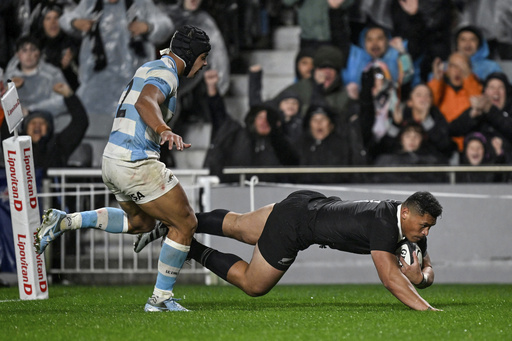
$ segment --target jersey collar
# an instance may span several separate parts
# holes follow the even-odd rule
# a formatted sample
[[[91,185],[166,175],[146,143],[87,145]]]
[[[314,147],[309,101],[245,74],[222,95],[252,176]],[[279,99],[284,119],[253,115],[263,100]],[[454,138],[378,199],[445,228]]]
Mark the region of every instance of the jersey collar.
[[[172,57],[168,55],[163,55],[161,59],[166,64],[172,63],[171,65],[167,65],[170,67],[177,70],[177,66],[175,61]]]
[[[402,229],[400,215],[401,217],[401,210],[402,204],[400,204],[397,208],[397,218],[398,224],[397,222],[398,232],[398,238],[397,243],[406,238],[403,235]]]

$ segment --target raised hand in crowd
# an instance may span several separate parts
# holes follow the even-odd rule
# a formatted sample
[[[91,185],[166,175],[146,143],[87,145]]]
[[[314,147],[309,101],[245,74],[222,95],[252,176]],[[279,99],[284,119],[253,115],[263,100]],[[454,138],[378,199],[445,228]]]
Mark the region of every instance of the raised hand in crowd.
[[[354,100],[358,100],[359,98],[359,86],[354,82],[350,82],[350,83],[346,85],[346,90],[349,97]]]
[[[389,41],[389,45],[395,49],[400,53],[405,53],[406,51],[404,43],[402,38],[400,37],[394,37]]]
[[[392,110],[392,116],[393,120],[396,125],[400,125],[403,121],[403,108],[402,104],[400,100],[397,100],[395,106],[394,110]],[[428,116],[428,111],[427,114]]]
[[[483,114],[488,112],[491,108],[492,104],[492,102],[490,98],[484,94],[483,95],[475,96],[470,97],[471,109],[470,116],[471,118],[475,118]]]
[[[68,84],[61,82],[57,83],[53,86],[53,91],[61,95],[66,98],[67,98],[73,95],[74,93],[70,86]]]
[[[496,136],[491,139],[491,144],[494,150],[496,155],[499,156],[503,155],[504,152],[503,147],[503,139],[497,136]]]
[[[441,58],[437,57],[433,60],[432,67],[433,76],[435,79],[440,80],[443,78],[445,70],[445,65],[446,65],[442,60]]]
[[[79,18],[72,21],[72,26],[76,29],[84,33],[86,33],[90,31],[95,23],[96,23],[96,20],[89,19],[85,18]]]
[[[128,29],[133,37],[136,37],[145,34],[149,32],[150,28],[149,24],[143,21],[139,21],[135,20],[128,24]]]
[[[203,77],[204,75],[204,80],[206,85],[207,93],[210,97],[214,96],[218,93],[217,86],[217,85],[219,81],[219,76],[217,70],[211,69],[205,71]]]

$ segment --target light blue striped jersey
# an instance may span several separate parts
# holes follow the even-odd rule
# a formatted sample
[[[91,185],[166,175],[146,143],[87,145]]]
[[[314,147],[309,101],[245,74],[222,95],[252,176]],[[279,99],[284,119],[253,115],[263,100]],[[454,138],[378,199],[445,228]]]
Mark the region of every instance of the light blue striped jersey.
[[[175,61],[169,56],[164,56],[160,59],[146,63],[137,70],[134,76],[121,95],[109,140],[105,148],[103,155],[106,157],[128,161],[134,161],[153,158],[158,159],[160,155],[160,136],[150,127],[143,121],[135,107],[136,102],[144,86],[148,84],[154,85],[163,93],[166,98],[160,107],[164,121],[169,122],[174,114],[176,107],[176,93],[178,86],[178,77]]]

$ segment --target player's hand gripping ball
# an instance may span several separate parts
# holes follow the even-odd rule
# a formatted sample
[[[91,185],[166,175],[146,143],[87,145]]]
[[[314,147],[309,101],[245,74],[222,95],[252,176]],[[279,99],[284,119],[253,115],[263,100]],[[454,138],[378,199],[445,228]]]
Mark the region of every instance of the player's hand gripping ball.
[[[403,240],[399,245],[395,253],[396,254],[399,265],[402,266],[400,259],[400,255],[404,259],[407,264],[410,265],[414,262],[413,252],[416,252],[419,263],[421,269],[422,267],[423,259],[421,250],[419,246],[415,243],[413,243],[407,240]]]

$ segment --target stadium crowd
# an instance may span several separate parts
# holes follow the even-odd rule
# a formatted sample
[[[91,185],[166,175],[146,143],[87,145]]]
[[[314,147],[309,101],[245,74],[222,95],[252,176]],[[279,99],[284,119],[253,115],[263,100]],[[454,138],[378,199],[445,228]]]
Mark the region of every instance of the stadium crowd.
[[[159,57],[159,49],[167,47],[176,28],[189,24],[197,26],[209,35],[212,45],[207,68],[195,79],[181,79],[177,113],[171,127],[180,133],[196,122],[208,122],[212,127],[210,146],[203,165],[225,182],[238,181],[221,173],[226,166],[312,166],[477,165],[512,164],[512,85],[499,62],[512,59],[512,4],[505,0],[303,0],[261,1],[153,0],[3,0],[0,4],[0,52],[1,90],[6,91],[8,79],[16,85],[26,118],[22,132],[31,135],[37,152],[36,167],[93,166],[93,148],[83,148],[90,141],[106,144],[119,97],[118,89],[123,89],[139,65]],[[262,98],[262,78],[265,71],[261,66],[244,64],[243,51],[272,48],[273,30],[283,25],[299,25],[301,30],[299,48],[296,52],[294,81],[269,99]],[[262,180],[308,183],[386,182],[447,182],[445,174],[380,175],[342,174],[287,176],[270,175]],[[231,73],[248,73],[249,109],[242,124],[223,101],[229,92]],[[456,182],[507,182],[512,179],[505,173],[468,173],[459,175]],[[177,166],[171,151],[162,150],[162,158],[170,168]],[[10,136],[5,122],[1,124],[1,140]]]

